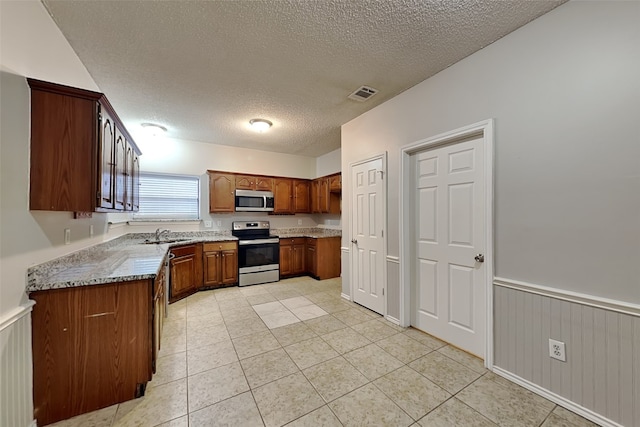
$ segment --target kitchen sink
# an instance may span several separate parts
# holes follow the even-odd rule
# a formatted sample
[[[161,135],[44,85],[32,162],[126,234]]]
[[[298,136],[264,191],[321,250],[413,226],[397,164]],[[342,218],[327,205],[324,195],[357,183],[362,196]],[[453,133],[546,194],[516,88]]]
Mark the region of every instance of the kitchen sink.
[[[191,239],[163,239],[161,240],[146,240],[142,243],[145,244],[165,244],[178,242],[187,241]]]

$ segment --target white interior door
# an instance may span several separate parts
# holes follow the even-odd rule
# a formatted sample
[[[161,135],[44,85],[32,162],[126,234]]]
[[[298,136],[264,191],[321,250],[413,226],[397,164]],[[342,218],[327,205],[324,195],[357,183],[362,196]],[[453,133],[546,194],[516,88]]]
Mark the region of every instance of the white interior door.
[[[383,315],[385,302],[384,291],[386,280],[384,267],[385,259],[384,229],[385,225],[386,196],[384,192],[384,176],[385,172],[383,158],[378,158],[351,166],[351,184],[352,188],[351,263],[353,301]]]
[[[483,254],[486,248],[485,233],[484,148],[482,137],[422,151],[412,155],[413,195],[413,222],[415,226],[415,241],[412,267],[411,324],[418,328],[438,337],[480,357],[484,357],[486,310],[485,294],[486,290],[484,264],[476,260],[477,254]]]

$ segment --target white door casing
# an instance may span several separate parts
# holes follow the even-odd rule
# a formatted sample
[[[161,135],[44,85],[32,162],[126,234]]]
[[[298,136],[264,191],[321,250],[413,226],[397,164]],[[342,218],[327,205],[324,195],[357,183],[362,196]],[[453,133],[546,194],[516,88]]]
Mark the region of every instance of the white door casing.
[[[404,326],[413,325],[463,349],[484,358],[486,367],[492,366],[492,282],[493,278],[492,213],[492,121],[486,121],[413,144],[402,149],[401,206],[401,322]],[[477,262],[474,257],[483,253],[485,262]]]
[[[352,164],[350,169],[351,201],[351,244],[350,248],[351,260],[351,292],[353,301],[381,314],[385,314],[386,302],[384,291],[386,284],[386,274],[385,270],[386,248],[384,233],[386,222],[386,196],[384,180],[386,171],[385,164],[385,156],[379,156],[372,159]]]

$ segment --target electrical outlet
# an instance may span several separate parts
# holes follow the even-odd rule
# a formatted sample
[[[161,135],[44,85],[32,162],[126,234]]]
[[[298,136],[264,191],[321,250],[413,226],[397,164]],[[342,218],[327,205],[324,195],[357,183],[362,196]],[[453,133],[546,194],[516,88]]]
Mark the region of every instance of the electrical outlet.
[[[302,225],[303,224],[303,220],[302,219],[298,219],[298,225]]]
[[[212,226],[212,221],[208,220],[209,221],[205,220],[204,223],[204,227],[207,228],[211,228]]]
[[[94,235],[94,226],[92,225],[90,225],[90,231],[89,229],[90,235],[90,237],[93,237]]]
[[[65,229],[64,230],[64,243],[65,245],[69,245],[71,241],[70,236],[70,230],[71,229],[67,228]]]
[[[565,343],[553,339],[549,339],[549,353],[550,357],[561,361],[566,362]]]
[[[219,219],[216,224],[218,226],[216,227],[221,227],[222,225],[222,223]]]

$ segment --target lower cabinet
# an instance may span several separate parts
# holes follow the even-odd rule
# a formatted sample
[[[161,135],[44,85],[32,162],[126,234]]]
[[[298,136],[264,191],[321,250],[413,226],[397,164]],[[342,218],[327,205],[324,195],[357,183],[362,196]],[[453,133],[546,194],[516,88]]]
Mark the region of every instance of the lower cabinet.
[[[341,238],[337,236],[333,237],[321,238],[307,238],[307,270],[311,276],[319,280],[323,280],[340,276],[341,269],[340,250]]]
[[[238,255],[237,244],[234,240],[233,242],[225,242],[203,243],[203,287],[208,288],[215,288],[238,284]]]
[[[291,238],[287,239],[280,239],[280,277],[286,277],[304,274],[306,272],[305,263],[306,238]]]
[[[176,247],[170,249],[170,287],[169,302],[172,303],[194,293],[200,288],[202,281],[202,244],[192,244],[188,245]]]
[[[42,426],[75,416],[136,398],[143,394],[147,383],[151,379],[154,359],[154,338],[163,319],[154,320],[160,308],[154,303],[154,280],[131,281],[34,292],[29,295],[36,302],[32,314],[33,383],[34,415],[38,425]]]
[[[322,280],[330,278],[339,277],[341,269],[340,256],[340,237],[329,237],[327,238],[289,238],[280,240],[280,273],[281,277],[289,277],[299,275],[308,274],[317,279]]]

